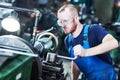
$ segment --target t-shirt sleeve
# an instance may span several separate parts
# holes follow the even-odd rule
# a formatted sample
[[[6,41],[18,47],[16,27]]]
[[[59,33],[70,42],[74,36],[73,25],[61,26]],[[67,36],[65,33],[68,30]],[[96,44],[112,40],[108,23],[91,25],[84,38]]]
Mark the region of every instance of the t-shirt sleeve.
[[[100,25],[93,25],[92,28],[92,30],[96,38],[99,42],[102,42],[103,38],[109,33]]]

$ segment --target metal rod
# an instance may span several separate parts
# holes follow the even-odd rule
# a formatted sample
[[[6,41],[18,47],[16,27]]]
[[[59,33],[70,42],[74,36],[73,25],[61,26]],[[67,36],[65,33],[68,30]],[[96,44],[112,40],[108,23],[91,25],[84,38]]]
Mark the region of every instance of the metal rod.
[[[28,12],[35,12],[35,10],[33,9],[22,8],[13,6],[8,6],[1,4],[0,3],[0,7],[4,8],[13,9],[17,11],[21,11]]]
[[[0,44],[0,48],[3,48],[12,50],[25,52],[30,51],[27,49],[14,46],[6,45]]]
[[[19,54],[29,56],[34,57],[38,57],[38,55],[36,54],[25,52],[23,52],[12,50],[0,48],[0,51],[7,52],[13,54]],[[6,53],[0,53],[0,55],[4,55]]]

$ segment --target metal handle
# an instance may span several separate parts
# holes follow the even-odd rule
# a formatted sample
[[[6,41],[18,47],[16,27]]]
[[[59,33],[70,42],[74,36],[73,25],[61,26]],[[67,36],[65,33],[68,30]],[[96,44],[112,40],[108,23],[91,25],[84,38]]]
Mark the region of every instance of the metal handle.
[[[76,56],[73,58],[68,57],[64,56],[58,55],[54,53],[49,52],[48,54],[47,52],[47,56],[46,61],[54,62],[56,59],[56,58],[60,58],[68,60],[73,60],[77,59],[77,56]]]
[[[74,58],[64,56],[58,55],[56,56],[59,58],[70,60],[74,60],[78,58],[77,57],[76,55]]]

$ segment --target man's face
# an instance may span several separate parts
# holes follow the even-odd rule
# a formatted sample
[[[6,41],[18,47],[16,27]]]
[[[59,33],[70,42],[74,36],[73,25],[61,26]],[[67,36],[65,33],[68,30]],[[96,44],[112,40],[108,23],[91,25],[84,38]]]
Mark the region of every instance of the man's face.
[[[58,13],[58,23],[62,28],[64,30],[65,34],[68,34],[74,32],[76,28],[76,26],[74,18],[75,18],[73,13],[72,15],[69,10],[66,9],[65,11]]]

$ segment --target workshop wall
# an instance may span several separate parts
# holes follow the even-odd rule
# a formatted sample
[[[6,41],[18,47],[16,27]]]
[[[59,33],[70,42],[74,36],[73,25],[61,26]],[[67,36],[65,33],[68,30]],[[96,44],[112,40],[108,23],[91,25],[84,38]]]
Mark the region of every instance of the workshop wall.
[[[95,1],[94,5],[95,11],[95,15],[99,18],[101,23],[105,24],[109,22],[111,22],[112,11],[114,2],[114,0],[93,0]]]

